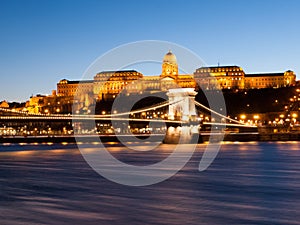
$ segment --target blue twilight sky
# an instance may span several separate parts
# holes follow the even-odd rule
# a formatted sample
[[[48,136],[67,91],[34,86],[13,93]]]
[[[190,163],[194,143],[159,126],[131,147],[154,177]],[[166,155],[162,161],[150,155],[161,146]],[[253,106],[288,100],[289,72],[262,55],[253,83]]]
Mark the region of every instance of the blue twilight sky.
[[[27,100],[31,94],[50,94],[52,89],[56,89],[56,84],[61,78],[80,79],[86,68],[99,56],[111,49],[125,43],[142,40],[161,40],[173,42],[191,49],[196,53],[209,65],[216,65],[219,61],[221,65],[235,64],[243,67],[246,72],[265,72],[284,71],[288,69],[294,70],[300,79],[300,1],[253,0],[249,1],[219,0],[196,1],[183,0],[163,1],[159,0],[145,1],[139,0],[133,1],[69,0],[0,0],[0,71],[1,79],[0,100],[17,101]],[[153,71],[140,71],[150,75]],[[154,68],[153,73],[158,74]]]

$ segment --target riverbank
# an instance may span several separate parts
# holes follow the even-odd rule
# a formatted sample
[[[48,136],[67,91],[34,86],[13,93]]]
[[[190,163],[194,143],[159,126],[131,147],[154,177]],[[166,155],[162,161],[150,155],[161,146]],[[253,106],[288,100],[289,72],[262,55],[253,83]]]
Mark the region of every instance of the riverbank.
[[[198,143],[208,142],[209,141],[216,142],[221,140],[234,142],[236,141],[240,142],[259,141],[300,141],[300,133],[273,133],[265,134],[253,133],[231,133],[223,135],[219,134],[214,134],[210,135],[209,133],[202,133],[199,138]],[[77,136],[77,137],[69,135],[70,136],[30,136],[26,137],[20,136],[9,136],[0,138],[0,143],[65,143],[75,143],[79,140],[82,142],[93,142],[98,141],[98,136],[102,142],[106,143],[109,142],[119,142],[118,136],[113,135],[87,135]],[[134,142],[138,140],[146,140],[150,137],[149,133],[145,135],[138,135],[134,136],[128,135],[122,135],[122,140],[126,140],[128,142]],[[151,135],[151,142],[152,141],[157,142],[161,142],[165,136],[162,134]]]
[[[29,136],[25,137],[21,136],[14,136],[1,137],[0,139],[0,143],[76,143],[77,141],[86,142],[92,142],[99,141],[98,137],[99,139],[100,137],[101,142],[107,143],[108,142],[119,142],[119,140],[117,136],[113,135],[79,135],[77,136],[69,135],[67,136]],[[148,133],[147,135],[138,135],[134,136],[128,135],[122,135],[122,139],[131,142],[137,141],[137,137],[140,140],[144,140],[148,138],[149,137]],[[164,136],[162,135],[155,135],[150,139],[153,141],[161,141]]]

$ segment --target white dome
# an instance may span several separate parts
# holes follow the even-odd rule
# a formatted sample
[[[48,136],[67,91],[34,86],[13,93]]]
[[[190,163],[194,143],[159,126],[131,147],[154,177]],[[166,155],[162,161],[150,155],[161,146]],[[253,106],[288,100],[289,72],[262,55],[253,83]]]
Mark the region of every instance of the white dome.
[[[165,55],[163,59],[163,63],[171,63],[169,64],[177,65],[177,60],[175,55],[169,50],[169,52]]]

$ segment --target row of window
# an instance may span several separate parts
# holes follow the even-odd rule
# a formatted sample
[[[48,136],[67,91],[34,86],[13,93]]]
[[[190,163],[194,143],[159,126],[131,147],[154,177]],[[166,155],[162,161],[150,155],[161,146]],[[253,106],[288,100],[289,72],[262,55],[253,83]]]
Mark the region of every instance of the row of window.
[[[279,81],[284,79],[282,78],[259,78],[257,79],[256,77],[255,81],[277,81],[278,80]]]
[[[96,78],[101,77],[105,77],[109,78],[110,77],[130,77],[130,76],[134,77],[139,76],[144,76],[140,73],[105,73],[101,74],[98,74],[94,77]]]
[[[221,72],[227,72],[238,71],[242,71],[242,69],[237,67],[233,67],[225,68],[219,67],[221,68],[216,68],[200,69],[196,71],[199,73],[206,73]]]

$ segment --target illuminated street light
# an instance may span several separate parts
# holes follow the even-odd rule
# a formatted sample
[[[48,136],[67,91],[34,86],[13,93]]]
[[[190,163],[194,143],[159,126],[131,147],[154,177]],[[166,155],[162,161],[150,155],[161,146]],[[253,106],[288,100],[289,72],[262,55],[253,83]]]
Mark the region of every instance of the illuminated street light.
[[[244,114],[242,114],[241,113],[240,118],[244,120],[245,118],[246,120],[246,115]]]
[[[293,113],[292,116],[293,118],[297,118],[298,116],[298,114],[297,113]]]

